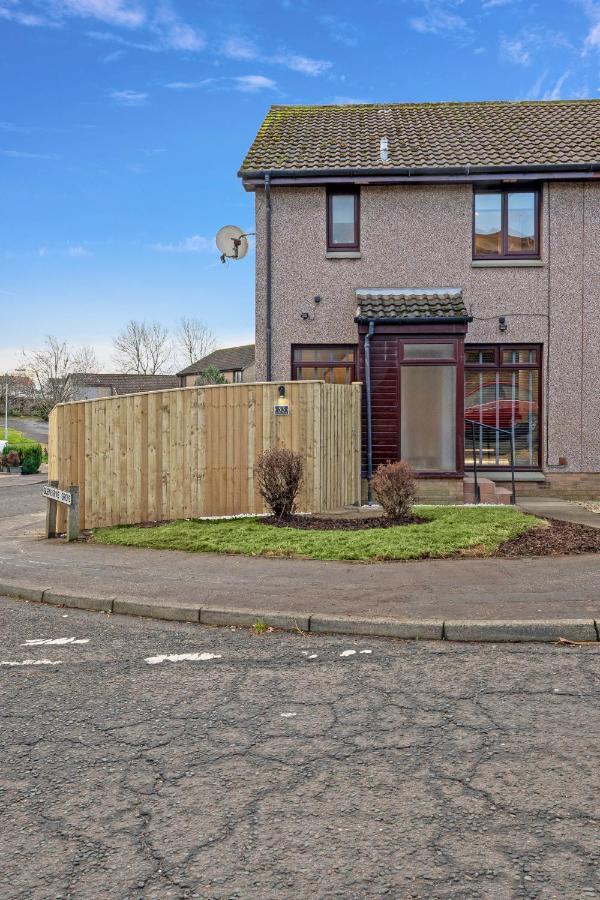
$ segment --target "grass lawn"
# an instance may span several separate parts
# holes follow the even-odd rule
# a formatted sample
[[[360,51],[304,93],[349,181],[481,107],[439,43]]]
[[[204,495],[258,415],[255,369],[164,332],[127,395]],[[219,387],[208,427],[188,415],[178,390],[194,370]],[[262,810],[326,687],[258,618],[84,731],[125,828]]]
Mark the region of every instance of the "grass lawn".
[[[30,438],[24,436],[23,433],[15,429],[9,427],[8,432],[8,444],[12,446],[21,446],[38,443],[38,442]],[[4,427],[0,426],[0,436],[4,441]]]
[[[416,507],[414,513],[429,521],[423,524],[357,531],[314,531],[268,526],[253,518],[226,520],[181,520],[153,527],[121,526],[97,529],[92,537],[97,543],[149,548],[279,557],[295,557],[325,560],[356,560],[360,561],[399,560],[444,557],[462,552],[469,556],[484,556],[494,552],[501,543],[522,534],[533,527],[544,527],[540,520],[508,507]]]

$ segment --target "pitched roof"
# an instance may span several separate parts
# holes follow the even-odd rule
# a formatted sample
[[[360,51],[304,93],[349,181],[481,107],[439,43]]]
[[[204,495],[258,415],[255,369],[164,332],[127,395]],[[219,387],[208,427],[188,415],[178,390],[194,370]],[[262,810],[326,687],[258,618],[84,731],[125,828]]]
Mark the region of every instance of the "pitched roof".
[[[179,387],[179,381],[176,375],[146,375],[111,373],[73,373],[70,377],[77,386],[93,386],[110,387],[112,395],[117,395],[169,389]]]
[[[464,304],[462,290],[453,288],[421,289],[416,288],[376,289],[360,289],[356,291],[358,303],[356,320],[385,319],[426,319],[430,320],[451,319],[469,320],[469,315]]]
[[[255,344],[249,344],[236,347],[218,349],[211,353],[177,373],[180,376],[198,374],[202,372],[207,368],[212,366],[222,371],[228,371],[243,370],[254,364],[255,358]]]
[[[600,164],[600,100],[443,103],[411,103],[304,106],[277,105],[271,107],[238,173],[243,176],[266,171],[307,172],[317,170],[382,170],[412,169],[480,167],[484,168]],[[381,161],[380,139],[388,139],[388,160]]]

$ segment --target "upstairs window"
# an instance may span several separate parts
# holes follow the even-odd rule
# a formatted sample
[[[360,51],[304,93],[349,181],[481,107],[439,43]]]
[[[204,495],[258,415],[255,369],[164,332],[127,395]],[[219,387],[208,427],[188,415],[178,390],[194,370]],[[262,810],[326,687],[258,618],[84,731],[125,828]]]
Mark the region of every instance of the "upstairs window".
[[[360,245],[359,232],[359,189],[346,188],[340,189],[328,189],[327,196],[327,250],[332,251],[349,251],[358,250]]]
[[[526,259],[539,258],[540,251],[539,228],[539,210],[540,202],[538,189],[504,189],[476,190],[473,199],[473,259]]]

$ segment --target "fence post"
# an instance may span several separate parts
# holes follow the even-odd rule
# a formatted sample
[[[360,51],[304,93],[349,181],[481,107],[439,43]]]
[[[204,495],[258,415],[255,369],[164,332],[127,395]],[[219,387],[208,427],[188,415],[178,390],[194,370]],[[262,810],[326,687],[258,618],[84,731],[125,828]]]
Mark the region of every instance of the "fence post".
[[[50,498],[47,499],[46,521],[46,538],[52,538],[56,537],[57,505],[57,501]],[[49,482],[49,486],[58,488],[59,483],[58,480],[53,480]]]
[[[71,496],[71,504],[68,509],[67,524],[67,531],[66,538],[67,542],[78,539],[79,535],[80,504],[79,491],[79,485],[71,485],[69,489]]]

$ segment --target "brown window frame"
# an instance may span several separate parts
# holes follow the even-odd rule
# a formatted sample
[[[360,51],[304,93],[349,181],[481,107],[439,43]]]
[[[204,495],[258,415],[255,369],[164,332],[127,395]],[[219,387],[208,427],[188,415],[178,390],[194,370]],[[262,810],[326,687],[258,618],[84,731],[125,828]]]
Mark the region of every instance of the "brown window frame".
[[[541,188],[538,184],[534,185],[475,187],[473,191],[472,206],[472,260],[503,260],[540,259],[540,252],[541,242],[540,238],[541,222]],[[535,230],[535,248],[533,252],[508,252],[508,195],[517,193],[533,193],[535,198],[534,224]],[[501,194],[501,238],[502,252],[498,254],[482,254],[476,252],[475,209],[477,195]]]
[[[291,364],[292,380],[304,380],[297,378],[297,370],[304,367],[323,368],[342,368],[350,371],[351,376],[350,383],[356,381],[356,370],[358,361],[357,356],[357,344],[330,344],[293,344],[291,348]],[[351,349],[353,353],[353,361],[350,363],[338,361],[306,360],[296,361],[295,356],[295,350],[313,350],[338,349],[343,348]]]
[[[511,371],[523,369],[538,371],[537,401],[538,409],[538,420],[537,451],[534,455],[536,461],[530,465],[515,465],[515,471],[537,471],[542,469],[543,417],[543,377],[544,371],[543,344],[472,344],[464,343],[464,366],[465,372],[469,370],[502,371]],[[502,361],[502,352],[511,350],[520,351],[535,351],[537,355],[535,363],[508,363]],[[488,351],[494,349],[494,362],[481,363],[467,362],[468,351]],[[478,466],[478,470],[482,475],[486,471],[505,471],[508,467],[499,465]],[[472,466],[465,465],[465,471],[472,472]],[[463,402],[467,401],[465,396]]]
[[[355,186],[337,186],[327,188],[326,205],[327,251],[332,252],[356,251],[360,249],[360,189]],[[346,195],[354,197],[354,241],[350,243],[335,243],[332,241],[333,229],[332,206],[332,198],[337,195]]]

